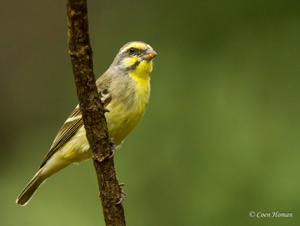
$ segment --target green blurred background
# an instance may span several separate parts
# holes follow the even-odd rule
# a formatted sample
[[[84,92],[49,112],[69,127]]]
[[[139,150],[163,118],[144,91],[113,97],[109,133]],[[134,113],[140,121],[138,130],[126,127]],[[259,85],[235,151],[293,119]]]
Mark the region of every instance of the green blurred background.
[[[115,157],[118,179],[126,184],[124,189],[127,195],[124,205],[128,225],[179,225],[300,225],[300,184],[299,179],[300,163],[300,88],[300,2],[291,0],[281,1],[261,1],[255,0],[233,1],[216,0],[210,1],[133,1],[102,1],[90,0],[89,5],[90,34],[94,54],[95,71],[98,76],[107,68],[122,45],[130,40],[142,40],[150,44],[158,53],[152,75],[152,92],[150,104],[143,121],[128,138]],[[51,225],[104,225],[98,194],[95,172],[91,161],[67,168],[49,179],[25,208],[15,205],[16,197],[35,172],[51,144],[56,133],[77,102],[75,87],[68,52],[65,1],[11,1],[1,1],[0,61],[1,145],[0,225],[20,226]],[[293,218],[249,218],[249,211],[262,212],[293,212]]]

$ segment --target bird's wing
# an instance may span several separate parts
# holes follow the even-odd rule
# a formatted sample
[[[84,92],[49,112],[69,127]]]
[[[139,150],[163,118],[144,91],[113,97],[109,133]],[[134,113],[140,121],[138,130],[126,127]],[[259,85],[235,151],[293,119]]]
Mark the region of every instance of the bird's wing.
[[[79,104],[74,110],[69,117],[65,122],[59,131],[52,144],[49,151],[42,162],[39,168],[42,168],[45,164],[57,150],[63,146],[78,130],[82,125],[83,127],[82,115],[79,106]],[[107,86],[105,87],[100,87],[98,79],[97,84],[98,88],[100,88],[100,97],[102,102],[105,108],[108,104],[109,104],[112,98],[110,93],[108,90]],[[106,84],[109,85],[110,81]]]
[[[42,168],[52,155],[70,139],[78,130],[83,124],[81,112],[79,108],[79,106],[77,106],[66,121],[65,122],[59,131],[52,144],[49,151],[42,162],[40,166],[40,168]]]

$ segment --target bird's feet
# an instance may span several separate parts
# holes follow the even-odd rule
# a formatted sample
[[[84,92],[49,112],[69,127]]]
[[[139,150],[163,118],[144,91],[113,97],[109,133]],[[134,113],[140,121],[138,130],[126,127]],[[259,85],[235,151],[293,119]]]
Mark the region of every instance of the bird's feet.
[[[109,158],[113,158],[116,152],[117,147],[114,142],[113,139],[110,138],[109,140],[111,147],[111,153],[109,157]]]
[[[126,184],[123,183],[121,183],[119,184],[120,188],[120,194],[119,201],[118,199],[116,203],[115,201],[115,205],[117,205],[121,204],[124,200],[126,196],[126,193],[122,190],[121,186],[122,187]]]

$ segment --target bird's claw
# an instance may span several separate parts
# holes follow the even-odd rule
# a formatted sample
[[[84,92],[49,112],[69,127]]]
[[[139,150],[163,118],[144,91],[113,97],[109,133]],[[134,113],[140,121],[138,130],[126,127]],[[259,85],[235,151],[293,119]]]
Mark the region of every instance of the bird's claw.
[[[109,158],[113,158],[116,152],[116,146],[113,140],[111,139],[109,140],[111,147],[111,151],[112,151],[109,157]]]
[[[121,204],[124,200],[126,196],[126,193],[121,189],[119,200],[114,204],[117,205]],[[122,183],[121,182],[120,187],[125,185],[126,184]]]

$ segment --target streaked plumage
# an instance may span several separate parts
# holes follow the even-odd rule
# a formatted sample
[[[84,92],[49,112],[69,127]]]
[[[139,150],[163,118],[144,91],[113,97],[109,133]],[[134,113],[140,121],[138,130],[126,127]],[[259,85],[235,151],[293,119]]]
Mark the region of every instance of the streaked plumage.
[[[109,135],[116,145],[120,145],[124,139],[135,127],[142,117],[148,103],[150,92],[150,73],[152,70],[152,60],[156,55],[155,51],[148,45],[142,42],[131,42],[124,45],[120,50],[109,68],[96,82],[101,99],[105,107],[108,111],[105,115],[107,122]],[[27,185],[17,199],[17,204],[25,205],[29,200],[41,183],[50,176],[60,170],[72,163],[76,162],[80,162],[91,157],[91,151],[87,139],[80,112],[78,105],[62,126],[54,140],[47,155],[46,155],[33,179]]]

